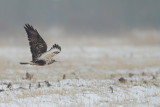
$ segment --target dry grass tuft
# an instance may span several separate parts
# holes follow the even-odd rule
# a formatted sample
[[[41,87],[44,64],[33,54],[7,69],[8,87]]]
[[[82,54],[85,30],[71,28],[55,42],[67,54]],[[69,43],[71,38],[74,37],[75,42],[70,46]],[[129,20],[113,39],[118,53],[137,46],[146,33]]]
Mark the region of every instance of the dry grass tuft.
[[[64,73],[63,75],[63,79],[66,79],[66,75]]]
[[[113,92],[113,87],[110,86],[109,89],[110,87],[112,94]]]
[[[7,88],[11,89],[12,87],[12,83],[10,81],[7,86]]]
[[[24,79],[31,80],[33,78],[33,74],[31,74],[27,72],[26,71],[26,75],[24,76],[27,76],[21,79]]]
[[[133,73],[129,73],[129,77],[131,77],[135,75]]]
[[[126,83],[128,81],[122,77],[119,79],[119,82],[124,83]]]
[[[48,87],[52,86],[48,81],[44,81],[47,86]]]
[[[37,87],[37,88],[41,88],[41,86],[40,82],[38,82]]]
[[[5,89],[0,89],[0,92],[3,92],[4,90]]]

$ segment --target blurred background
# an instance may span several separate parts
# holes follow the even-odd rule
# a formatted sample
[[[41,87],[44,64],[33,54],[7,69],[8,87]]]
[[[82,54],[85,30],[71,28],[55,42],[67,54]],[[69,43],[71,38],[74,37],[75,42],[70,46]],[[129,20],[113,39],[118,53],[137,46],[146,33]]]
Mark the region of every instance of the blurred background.
[[[40,34],[47,36],[46,38],[50,37],[61,36],[67,36],[67,37],[71,36],[96,36],[98,37],[115,36],[115,37],[123,35],[128,36],[134,35],[138,36],[145,35],[155,36],[159,35],[160,25],[160,1],[158,0],[0,0],[0,34],[1,38],[11,37],[11,40],[17,37],[21,37],[26,34],[23,28],[24,24],[28,23],[34,26],[38,30]],[[23,39],[25,38],[20,38]]]

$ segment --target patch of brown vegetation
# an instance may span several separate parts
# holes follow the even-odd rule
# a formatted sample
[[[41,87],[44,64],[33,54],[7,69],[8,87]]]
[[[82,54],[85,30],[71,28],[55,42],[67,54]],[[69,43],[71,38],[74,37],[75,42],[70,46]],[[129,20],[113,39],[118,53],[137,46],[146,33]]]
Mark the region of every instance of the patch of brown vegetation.
[[[126,83],[128,81],[122,77],[119,79],[119,82],[124,83]]]

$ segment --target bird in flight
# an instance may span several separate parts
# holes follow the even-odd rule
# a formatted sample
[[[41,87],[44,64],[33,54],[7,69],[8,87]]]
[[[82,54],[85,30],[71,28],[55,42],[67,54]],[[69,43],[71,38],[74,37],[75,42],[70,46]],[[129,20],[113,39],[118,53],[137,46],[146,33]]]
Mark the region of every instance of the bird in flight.
[[[36,29],[34,29],[31,25],[27,24],[25,24],[24,29],[25,29],[28,36],[29,43],[32,56],[32,61],[30,62],[20,62],[20,64],[24,64],[37,65],[42,66],[51,64],[55,62],[56,62],[53,58],[53,57],[61,52],[61,48],[58,44],[54,44],[51,48],[51,49],[47,51],[47,45],[46,43],[42,38]]]

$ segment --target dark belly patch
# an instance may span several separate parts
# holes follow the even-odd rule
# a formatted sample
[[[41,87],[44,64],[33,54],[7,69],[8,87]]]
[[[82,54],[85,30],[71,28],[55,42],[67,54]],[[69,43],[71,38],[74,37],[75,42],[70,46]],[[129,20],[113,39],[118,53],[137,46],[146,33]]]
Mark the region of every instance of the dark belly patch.
[[[42,66],[46,64],[46,61],[42,60],[37,60],[35,63],[41,66]]]

